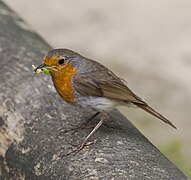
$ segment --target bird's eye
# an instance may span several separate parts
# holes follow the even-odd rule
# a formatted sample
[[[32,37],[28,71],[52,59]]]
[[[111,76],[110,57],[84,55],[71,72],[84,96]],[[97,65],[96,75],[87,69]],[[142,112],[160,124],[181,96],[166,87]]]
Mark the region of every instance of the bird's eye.
[[[59,59],[58,62],[58,64],[62,65],[63,63],[64,65],[65,59],[61,58],[63,59]]]

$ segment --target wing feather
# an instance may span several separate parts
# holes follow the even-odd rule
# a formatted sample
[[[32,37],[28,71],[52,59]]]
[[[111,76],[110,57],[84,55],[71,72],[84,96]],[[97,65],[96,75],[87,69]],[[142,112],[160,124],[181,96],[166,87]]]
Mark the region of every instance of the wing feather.
[[[93,96],[106,97],[111,99],[120,100],[126,102],[141,104],[145,104],[145,102],[143,101],[128,88],[124,82],[123,83],[119,77],[118,79],[115,75],[112,79],[112,75],[108,80],[99,79],[99,80],[92,78],[88,78],[87,74],[82,76],[79,76],[74,79],[74,88],[82,95],[89,96]]]
[[[97,79],[95,79],[91,74],[81,75],[76,76],[73,80],[73,84],[76,91],[78,91],[81,95],[88,96],[93,96],[106,97],[111,99],[118,100],[128,103],[132,103],[139,107],[158,118],[168,124],[174,128],[176,128],[171,122],[159,113],[152,108],[145,102],[139,97],[132,92],[123,81],[111,72],[109,73],[111,74],[106,74],[106,76],[104,76],[104,80],[101,76]]]

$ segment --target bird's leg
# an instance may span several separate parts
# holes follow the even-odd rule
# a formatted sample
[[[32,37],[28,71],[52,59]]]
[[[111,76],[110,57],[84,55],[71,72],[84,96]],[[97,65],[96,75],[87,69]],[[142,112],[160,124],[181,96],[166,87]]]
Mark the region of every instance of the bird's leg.
[[[67,133],[71,131],[74,131],[73,134],[83,129],[95,127],[95,125],[88,125],[89,122],[95,118],[100,114],[100,112],[96,112],[96,113],[86,120],[87,121],[83,123],[78,127],[70,128],[70,129],[62,131],[61,133]],[[74,126],[73,124],[72,126]]]
[[[105,121],[107,116],[106,113],[101,112],[100,114],[99,112],[100,116],[100,120],[99,122],[89,134],[76,148],[77,149],[75,149],[67,154],[68,155],[72,154],[73,153],[74,155],[81,150],[86,146],[93,144],[96,142],[95,140],[91,142],[88,142],[88,141],[90,138],[99,128],[104,122]]]
[[[91,116],[88,120],[85,120],[87,121],[83,123],[78,127],[76,128],[74,133],[83,129],[85,129],[95,127],[95,125],[89,125],[89,122],[95,118],[100,114],[100,112],[96,112],[95,114]]]

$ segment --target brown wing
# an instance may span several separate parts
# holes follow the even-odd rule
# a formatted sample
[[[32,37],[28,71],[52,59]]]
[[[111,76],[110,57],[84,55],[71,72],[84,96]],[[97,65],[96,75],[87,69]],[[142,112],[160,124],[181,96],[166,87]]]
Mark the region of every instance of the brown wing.
[[[74,87],[81,95],[88,96],[92,96],[107,97],[111,99],[114,99],[132,103],[151,114],[168,124],[174,128],[176,128],[171,122],[159,113],[152,108],[145,102],[139,97],[132,92],[126,85],[123,81],[113,74],[111,71],[109,76],[105,76],[105,78],[100,77],[99,79],[95,79],[91,77],[88,77],[88,74],[79,76],[74,79],[74,84],[73,82]]]
[[[120,79],[115,76],[106,76],[104,80],[100,77],[99,81],[98,79],[90,78],[87,74],[85,75],[81,75],[74,79],[74,88],[81,94],[87,96],[93,96],[106,97],[112,99],[121,100],[121,101],[133,103],[145,105],[146,103],[143,101],[137,96],[123,83],[121,79]]]
[[[95,80],[93,79],[88,78],[84,76],[77,76],[79,77],[75,78],[73,83],[75,90],[77,90],[81,95],[88,96],[103,96],[103,92]]]

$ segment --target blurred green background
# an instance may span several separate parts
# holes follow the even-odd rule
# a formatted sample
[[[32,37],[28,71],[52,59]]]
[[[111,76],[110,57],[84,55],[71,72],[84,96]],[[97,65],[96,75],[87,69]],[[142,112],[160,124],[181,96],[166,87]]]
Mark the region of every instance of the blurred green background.
[[[120,109],[142,133],[187,175],[191,176],[191,134],[190,130],[191,124],[191,33],[191,0],[169,0],[163,1],[143,0],[98,0],[94,1],[84,0],[48,0],[44,1],[34,0],[3,0],[13,9],[27,22],[30,27],[36,31],[49,43],[55,48],[64,47],[74,50],[86,56],[99,61],[112,69],[117,74],[127,80],[130,88],[157,110],[167,117],[178,127],[177,131],[168,126],[140,110],[136,108],[128,108],[122,107]]]

